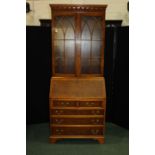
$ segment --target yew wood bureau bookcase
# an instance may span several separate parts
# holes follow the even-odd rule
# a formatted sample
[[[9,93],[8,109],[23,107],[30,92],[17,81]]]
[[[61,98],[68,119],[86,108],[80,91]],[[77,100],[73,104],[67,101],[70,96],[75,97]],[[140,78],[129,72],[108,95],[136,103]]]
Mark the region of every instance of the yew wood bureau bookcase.
[[[98,140],[99,143],[104,143],[105,122],[106,104],[106,96],[104,74],[104,56],[105,34],[105,15],[106,5],[69,5],[51,4],[52,20],[52,75],[50,83],[49,103],[50,111],[50,126],[51,134],[49,138],[50,142],[53,143],[60,139],[72,138],[89,139],[93,139]]]

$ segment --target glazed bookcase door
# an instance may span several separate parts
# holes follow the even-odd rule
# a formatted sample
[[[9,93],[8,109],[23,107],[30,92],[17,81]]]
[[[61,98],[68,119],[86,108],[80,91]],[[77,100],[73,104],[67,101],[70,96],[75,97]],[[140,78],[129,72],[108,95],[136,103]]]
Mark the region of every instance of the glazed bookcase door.
[[[103,20],[102,16],[88,16],[82,15],[81,18],[81,57],[81,74],[85,75],[101,75],[103,72],[102,68],[103,68],[102,64],[103,64],[103,26]]]
[[[54,74],[55,75],[67,74],[74,75],[75,73],[75,57],[76,53],[75,48],[75,16],[67,16],[63,15],[65,16],[55,16],[54,19],[54,28],[53,33],[54,33],[52,37],[53,37],[53,47],[54,53],[53,58],[53,62],[54,68],[53,66]]]

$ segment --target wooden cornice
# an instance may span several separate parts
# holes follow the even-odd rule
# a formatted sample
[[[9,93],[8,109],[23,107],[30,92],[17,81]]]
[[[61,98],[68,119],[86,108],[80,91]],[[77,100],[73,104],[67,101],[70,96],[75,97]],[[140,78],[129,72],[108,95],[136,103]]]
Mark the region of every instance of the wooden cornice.
[[[105,11],[105,10],[107,6],[108,5],[88,5],[74,4],[73,5],[69,4],[50,4],[51,9],[54,11],[54,10],[67,11],[81,11],[83,12],[88,11],[86,12],[91,11],[95,11],[93,12],[98,11]]]

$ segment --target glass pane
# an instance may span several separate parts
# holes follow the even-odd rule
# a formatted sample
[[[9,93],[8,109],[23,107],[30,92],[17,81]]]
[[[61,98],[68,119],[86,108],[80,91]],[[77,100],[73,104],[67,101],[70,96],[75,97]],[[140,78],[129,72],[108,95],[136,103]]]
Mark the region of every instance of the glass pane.
[[[81,44],[81,59],[86,59],[90,58],[91,42],[92,41],[82,41]]]
[[[66,18],[65,16],[65,21],[66,25],[65,23],[66,27],[65,39],[75,39],[75,28],[74,21],[74,17],[68,17]]]
[[[54,30],[54,33],[55,39],[64,39],[63,25],[62,23],[63,17],[56,17],[55,21],[56,23]]]
[[[75,41],[67,40],[61,41],[63,40],[56,40],[55,42],[54,40],[55,50],[55,58],[56,64],[57,64],[55,69],[56,74],[57,73],[60,73],[60,71],[64,71],[61,73],[75,73]],[[57,66],[58,65],[61,65],[59,66]],[[61,66],[61,70],[60,67]],[[59,62],[60,61],[62,62]]]
[[[55,72],[58,73],[64,73],[64,63],[63,58],[59,57],[58,56],[55,60]]]
[[[59,73],[74,74],[75,72],[75,17],[73,16],[57,16],[59,17],[55,17],[54,40],[54,47],[55,65],[55,73]]]
[[[92,57],[95,58],[100,58],[101,57],[102,43],[101,41],[92,41]]]
[[[95,74],[99,74],[100,72],[100,59],[99,58],[95,58],[91,60],[91,72]]]
[[[64,41],[60,40],[55,40],[54,43],[55,55],[56,59],[58,57],[63,57],[64,53]]]
[[[81,24],[82,33],[81,31],[81,73],[84,74],[100,74],[101,72],[101,60],[102,42],[102,19],[101,17],[83,16],[81,18],[82,21]]]
[[[92,40],[102,40],[102,21],[101,17],[94,17],[94,21],[96,21],[94,25],[93,31],[92,34]]]
[[[101,40],[102,38],[102,18],[100,17],[95,17],[83,16],[82,19],[81,32],[82,30],[81,34],[81,38],[84,39],[97,40]]]
[[[82,59],[81,62],[82,64],[81,69],[81,73],[84,74],[89,74],[90,72],[90,59]]]
[[[74,73],[75,71],[75,41],[65,41],[65,56],[66,68],[65,73]]]
[[[81,73],[84,73],[85,74],[90,72],[90,57],[91,45],[91,41],[82,41],[81,44]]]
[[[55,39],[74,39],[75,37],[75,22],[74,17],[69,17],[65,16],[67,17],[63,16],[58,16],[55,21],[56,21],[54,32],[55,32]]]
[[[88,23],[85,23],[82,19],[82,35],[81,36],[82,40],[91,40],[91,33],[89,27],[90,26],[86,24]]]

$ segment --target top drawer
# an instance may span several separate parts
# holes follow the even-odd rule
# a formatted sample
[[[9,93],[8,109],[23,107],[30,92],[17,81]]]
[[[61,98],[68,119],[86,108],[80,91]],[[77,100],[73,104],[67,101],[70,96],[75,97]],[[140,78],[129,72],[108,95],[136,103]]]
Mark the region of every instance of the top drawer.
[[[78,105],[81,107],[102,107],[102,101],[80,101],[82,102],[78,102]]]
[[[53,101],[53,106],[56,107],[73,107],[77,106],[76,102],[72,101]]]
[[[102,107],[102,103],[106,102],[104,101],[58,101],[54,100],[53,102],[53,106],[56,107]]]

